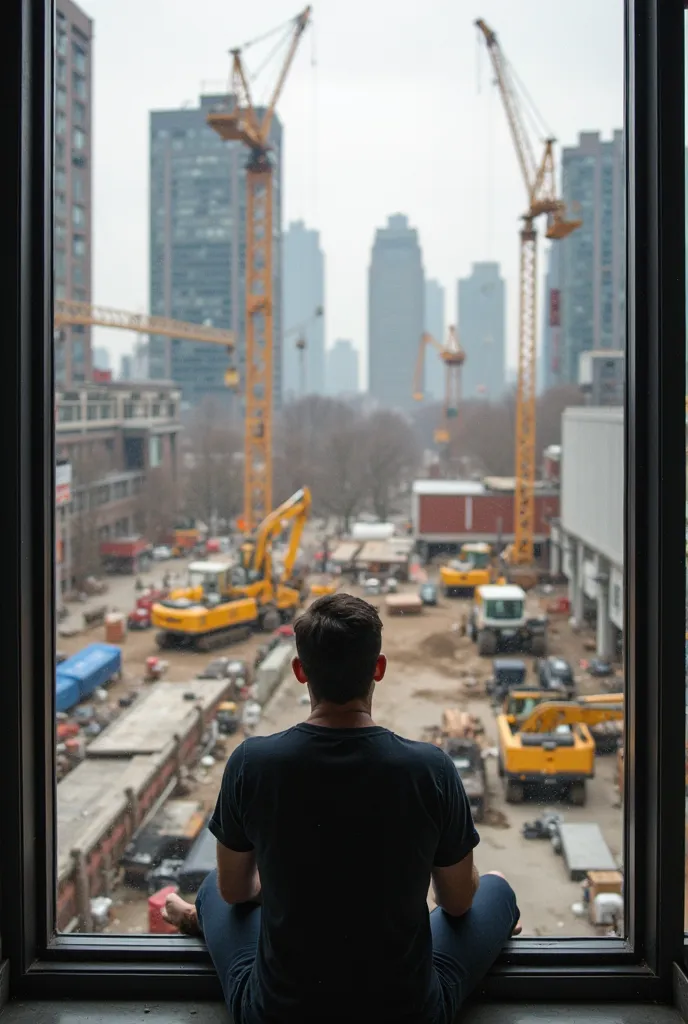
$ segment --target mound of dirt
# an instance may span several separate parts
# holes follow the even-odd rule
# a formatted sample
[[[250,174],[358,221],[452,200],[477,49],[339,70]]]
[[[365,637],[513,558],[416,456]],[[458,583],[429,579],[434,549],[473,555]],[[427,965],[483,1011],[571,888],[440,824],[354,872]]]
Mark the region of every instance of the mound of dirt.
[[[501,811],[495,808],[488,807],[485,812],[483,822],[484,824],[494,828],[498,828],[507,829],[511,827],[510,823],[505,814]]]
[[[458,646],[457,639],[453,634],[446,632],[430,634],[422,640],[419,645],[419,651],[426,657],[441,659],[453,659]]]

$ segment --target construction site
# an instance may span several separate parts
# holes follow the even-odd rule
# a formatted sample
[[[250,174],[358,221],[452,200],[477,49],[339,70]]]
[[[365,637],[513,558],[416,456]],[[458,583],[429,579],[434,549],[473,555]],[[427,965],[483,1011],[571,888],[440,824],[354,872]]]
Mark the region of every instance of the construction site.
[[[58,926],[62,931],[173,932],[160,916],[167,892],[194,893],[215,862],[214,844],[206,829],[227,757],[244,736],[281,731],[308,717],[308,696],[291,673],[294,619],[318,596],[343,590],[367,598],[380,609],[389,671],[374,693],[375,722],[408,737],[441,745],[453,760],[471,802],[481,840],[475,856],[481,871],[504,870],[517,892],[525,936],[623,934],[623,543],[623,409],[572,409],[564,414],[562,448],[545,456],[536,443],[537,227],[555,244],[581,226],[559,197],[553,138],[537,150],[497,36],[482,20],[476,23],[489,56],[524,184],[520,231],[520,308],[514,434],[516,455],[513,477],[456,478],[451,457],[452,428],[462,413],[461,375],[466,356],[454,327],[445,339],[420,336],[413,397],[422,400],[424,361],[440,358],[446,386],[435,431],[433,471],[399,489],[400,512],[386,521],[338,523],[321,511],[316,523],[308,475],[285,501],[275,500],[273,370],[273,194],[270,131],[275,109],[311,12],[308,7],[291,22],[286,53],[270,102],[255,108],[241,50],[232,50],[232,105],[211,110],[207,126],[224,141],[241,143],[247,153],[245,356],[240,374],[234,336],[229,331],[63,301],[57,305],[56,325],[117,326],[227,349],[226,385],[241,394],[243,413],[243,511],[221,536],[201,522],[179,524],[158,552],[143,536],[100,540],[107,580],[94,579],[90,593],[66,604],[56,639]]]

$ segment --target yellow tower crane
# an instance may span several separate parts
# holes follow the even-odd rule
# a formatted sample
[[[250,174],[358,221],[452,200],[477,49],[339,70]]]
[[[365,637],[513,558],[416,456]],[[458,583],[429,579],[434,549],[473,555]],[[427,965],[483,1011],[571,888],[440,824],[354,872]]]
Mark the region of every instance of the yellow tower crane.
[[[445,373],[445,392],[440,425],[434,430],[434,439],[436,444],[445,448],[449,445],[451,420],[458,416],[461,397],[461,370],[466,358],[465,353],[460,344],[457,332],[454,326],[448,328],[447,341],[443,344],[437,341],[431,334],[425,332],[421,335],[415,369],[413,398],[418,401],[422,401],[424,397],[423,384],[425,356],[426,349],[430,346],[436,350],[444,365]]]
[[[234,334],[230,331],[202,324],[189,323],[165,317],[131,312],[69,299],[59,299],[55,301],[54,318],[54,326],[57,330],[67,325],[99,326],[120,329],[207,344],[218,344],[225,347],[230,358],[234,345]],[[234,386],[237,381],[237,371],[229,364],[225,376],[225,383],[229,386]]]
[[[544,147],[539,163],[536,158],[534,144],[527,131],[521,99],[517,91],[518,80],[503,54],[496,35],[480,18],[476,23],[486,43],[527,193],[527,205],[520,234],[520,268],[515,480],[514,543],[509,560],[514,566],[530,566],[534,558],[536,435],[535,419],[537,331],[537,241],[536,222],[539,215],[547,216],[545,237],[557,241],[567,237],[581,225],[582,221],[566,219],[566,205],[557,195],[553,136],[542,139]]]
[[[225,141],[239,141],[249,149],[246,180],[246,337],[244,515],[245,530],[250,533],[272,509],[272,424],[273,402],[273,173],[269,137],[276,106],[297,49],[299,41],[309,22],[311,10],[309,5],[287,25],[288,49],[270,100],[261,115],[254,105],[242,55],[246,47],[233,49],[229,104],[209,113],[207,122]]]

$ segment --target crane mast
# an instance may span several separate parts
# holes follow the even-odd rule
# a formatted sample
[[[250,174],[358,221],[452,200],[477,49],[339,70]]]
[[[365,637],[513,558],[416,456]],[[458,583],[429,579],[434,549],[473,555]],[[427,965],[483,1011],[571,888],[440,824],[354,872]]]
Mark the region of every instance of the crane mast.
[[[230,107],[212,111],[207,117],[209,125],[226,141],[239,141],[249,149],[246,179],[246,220],[245,343],[246,347],[244,471],[244,529],[250,533],[272,510],[272,465],[274,346],[273,309],[273,170],[270,155],[269,135],[275,109],[302,35],[310,19],[311,7],[306,7],[290,24],[290,44],[269,103],[261,117],[255,109],[240,49],[232,50]]]
[[[413,396],[415,400],[420,401],[424,399],[423,384],[423,374],[426,350],[429,346],[435,349],[444,365],[445,389],[441,423],[434,431],[435,444],[449,446],[451,420],[458,416],[461,398],[461,370],[466,358],[465,353],[460,343],[456,329],[453,325],[449,327],[446,342],[442,344],[426,331],[421,335],[414,374]]]
[[[581,225],[581,221],[567,220],[565,203],[556,195],[556,170],[554,156],[554,137],[545,138],[541,160],[537,162],[534,147],[528,133],[510,69],[494,32],[481,18],[475,23],[485,40],[527,193],[528,207],[524,215],[520,236],[518,363],[516,406],[516,442],[514,520],[514,544],[509,561],[516,566],[530,566],[534,559],[536,451],[537,263],[537,218],[543,214],[547,219],[546,238],[562,240]]]

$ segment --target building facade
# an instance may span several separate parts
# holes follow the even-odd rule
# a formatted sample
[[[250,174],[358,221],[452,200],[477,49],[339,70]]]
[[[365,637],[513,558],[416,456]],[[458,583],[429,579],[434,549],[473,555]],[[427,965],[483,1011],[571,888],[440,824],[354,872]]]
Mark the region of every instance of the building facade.
[[[561,293],[560,286],[560,265],[561,247],[559,243],[552,243],[545,252],[544,300],[542,307],[542,320],[541,339],[538,362],[538,392],[544,392],[561,383],[562,357]]]
[[[297,221],[289,224],[283,236],[283,319],[284,329],[282,359],[282,393],[285,401],[292,400],[306,394],[323,394],[325,389],[325,258],[321,248],[319,231],[307,228],[303,221]],[[296,343],[301,339],[305,341],[305,349],[299,350]]]
[[[70,389],[59,389],[56,395],[56,455],[59,465],[70,467],[70,501],[58,504],[56,511],[58,540],[58,588],[62,593],[72,589],[85,577],[101,570],[100,547],[102,542],[139,533],[145,535],[158,514],[156,506],[165,505],[171,512],[177,477],[181,393],[168,383],[143,386],[117,382],[99,386],[89,383]]]
[[[327,393],[333,397],[342,396],[349,397],[358,393],[360,388],[359,379],[359,353],[350,340],[338,339],[326,353],[326,371]]]
[[[407,217],[396,213],[388,218],[387,226],[376,231],[369,270],[368,309],[368,358],[369,368],[368,385],[371,396],[383,407],[409,410],[413,404],[413,378],[418,349],[425,322],[424,309],[425,287],[422,254],[417,231],[409,225]]]
[[[564,148],[562,154],[562,196],[567,205],[569,216],[582,220],[582,225],[567,238],[555,244],[559,250],[558,265],[550,286],[560,293],[561,347],[554,383],[573,384],[578,380],[580,354],[585,351],[601,349],[625,350],[625,183],[623,131],[614,131],[611,141],[604,141],[597,132],[580,133],[578,146]]]
[[[434,337],[438,342],[443,343],[445,339],[446,328],[445,321],[445,290],[438,281],[431,279],[425,282],[425,311],[424,330]],[[425,384],[424,391],[426,398],[436,401],[444,400],[445,385],[444,366],[437,352],[433,349],[426,349],[425,362]]]
[[[506,388],[506,334],[505,330],[506,286],[500,272],[500,265],[495,262],[473,263],[470,276],[459,280],[457,290],[457,320],[459,339],[467,357],[462,370],[462,394],[465,399],[485,398],[491,400],[498,400]]]
[[[92,61],[93,23],[72,0],[56,0],[55,109],[54,230],[54,290],[56,299],[67,298],[86,302],[91,301],[92,275]],[[58,386],[87,382],[92,377],[91,328],[81,325],[62,326],[55,334],[55,376]]]
[[[232,362],[238,368],[241,382],[245,381],[245,328],[246,150],[240,142],[225,142],[207,125],[207,115],[214,109],[228,106],[229,96],[201,96],[199,107],[150,113],[150,313],[196,323],[205,323],[235,331],[236,347]],[[172,381],[180,388],[184,401],[194,405],[207,395],[226,402],[231,394],[225,386],[223,378],[229,362],[223,347],[154,336],[149,341],[148,372],[151,379]],[[273,389],[275,406],[280,405],[282,380],[281,349],[282,332],[281,123],[274,117],[270,134],[273,175]]]

